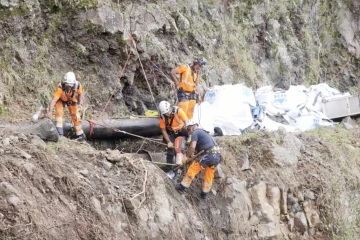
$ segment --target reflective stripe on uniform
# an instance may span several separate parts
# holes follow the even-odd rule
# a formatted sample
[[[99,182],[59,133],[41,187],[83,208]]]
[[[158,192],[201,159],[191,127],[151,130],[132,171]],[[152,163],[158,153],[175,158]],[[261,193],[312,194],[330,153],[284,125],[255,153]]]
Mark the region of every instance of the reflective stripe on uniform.
[[[77,134],[75,135],[80,136],[84,134],[83,130],[81,130],[75,133]]]
[[[206,183],[204,182],[202,186],[202,191],[206,193],[210,191],[212,186],[212,184],[210,183]]]
[[[80,124],[79,126],[75,126],[75,129],[76,135],[82,135],[83,133],[83,131]]]
[[[63,127],[63,118],[62,117],[58,117],[54,120],[56,120],[56,127],[61,128]]]
[[[189,188],[192,181],[192,179],[190,177],[186,176],[185,175],[181,183],[184,187]]]

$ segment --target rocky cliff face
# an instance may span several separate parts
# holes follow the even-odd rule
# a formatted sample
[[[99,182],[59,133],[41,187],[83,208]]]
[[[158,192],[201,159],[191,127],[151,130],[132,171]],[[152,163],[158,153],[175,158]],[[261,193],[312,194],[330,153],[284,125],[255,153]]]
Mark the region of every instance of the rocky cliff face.
[[[8,112],[8,117],[15,113],[25,117],[28,113],[22,109],[32,109],[41,102],[47,102],[55,85],[66,71],[73,70],[84,85],[87,91],[87,101],[93,111],[88,113],[98,115],[110,95],[115,94],[106,112],[114,116],[121,116],[129,112],[141,113],[154,106],[137,54],[129,40],[129,33],[134,37],[145,73],[157,101],[164,99],[174,100],[174,93],[161,70],[168,75],[171,68],[183,63],[190,63],[194,57],[204,56],[210,61],[202,73],[202,84],[204,88],[217,84],[243,82],[254,88],[266,84],[271,84],[285,88],[292,84],[307,84],[326,82],[343,90],[356,90],[358,77],[360,73],[358,69],[359,45],[359,25],[358,12],[360,7],[357,1],[310,1],[298,0],[289,2],[280,0],[274,1],[218,1],[193,0],[171,1],[60,0],[43,1],[38,0],[4,0],[0,2],[1,50],[0,62],[1,70],[1,92],[15,111]],[[160,71],[154,71],[153,64],[159,65]]]

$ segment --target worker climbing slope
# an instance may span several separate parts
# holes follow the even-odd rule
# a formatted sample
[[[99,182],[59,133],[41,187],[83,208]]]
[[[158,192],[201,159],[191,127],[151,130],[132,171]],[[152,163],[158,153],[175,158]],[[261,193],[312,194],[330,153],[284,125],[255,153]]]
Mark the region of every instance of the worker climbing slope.
[[[186,157],[190,158],[195,151],[198,152],[204,151],[190,166],[187,171],[185,176],[180,184],[175,188],[181,193],[183,193],[189,188],[192,181],[199,172],[205,169],[204,181],[202,186],[201,197],[205,199],[211,189],[216,169],[216,166],[220,163],[221,159],[220,150],[215,141],[208,132],[198,127],[197,123],[192,120],[186,122],[186,127],[189,135],[191,135],[191,142],[186,154]]]
[[[76,135],[78,138],[78,140],[85,140],[85,136],[81,126],[81,119],[79,115],[79,111],[82,105],[83,101],[83,92],[82,85],[77,81],[74,72],[67,72],[64,77],[63,81],[59,84],[56,90],[53,95],[53,98],[50,103],[49,110],[46,116],[52,119],[53,117],[52,113],[55,106],[56,127],[59,134],[61,137],[64,133],[63,127],[64,113],[64,106],[66,105],[70,113],[71,118],[75,128]]]
[[[175,161],[174,156],[175,158],[174,142],[177,137],[182,136],[188,136],[187,132],[185,128],[185,124],[188,119],[184,111],[180,108],[176,106],[171,107],[170,103],[166,101],[161,101],[159,105],[160,117],[159,122],[160,120],[160,127],[164,141],[168,144],[167,153],[167,163],[173,164]],[[168,166],[163,170],[167,171],[171,171],[171,166]]]
[[[171,73],[171,77],[177,87],[178,106],[184,110],[188,118],[191,119],[193,116],[194,109],[196,104],[196,102],[200,102],[199,89],[198,89],[200,78],[199,72],[202,67],[206,64],[206,58],[202,57],[198,59],[195,59],[192,66],[186,65],[182,65],[176,68],[172,69]],[[180,79],[179,81],[176,74],[180,74]]]

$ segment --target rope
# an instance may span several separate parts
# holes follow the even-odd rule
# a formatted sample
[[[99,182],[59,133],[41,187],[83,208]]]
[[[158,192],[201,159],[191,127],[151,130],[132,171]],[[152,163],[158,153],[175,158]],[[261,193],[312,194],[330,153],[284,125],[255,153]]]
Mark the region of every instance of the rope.
[[[125,63],[123,68],[122,69],[120,76],[120,78],[123,76],[124,72],[130,58],[131,54],[131,50],[129,50],[126,62]],[[102,111],[103,114],[105,111],[105,110],[110,102],[117,89],[118,85],[116,85],[115,88],[109,98],[103,110]]]
[[[151,161],[152,163],[160,165],[174,166],[177,166],[179,164],[165,163],[159,162],[155,162]]]
[[[161,70],[159,66],[155,63],[149,59],[149,61],[154,65],[152,66],[156,66],[156,70],[163,74],[163,75],[171,81],[173,82],[171,78]]]
[[[198,119],[199,127],[202,128],[201,121],[201,113],[200,104],[196,104],[198,105]]]
[[[88,120],[91,125],[96,125],[109,129],[113,130],[113,131],[125,134],[139,138],[147,141],[154,142],[161,145],[167,146],[167,144],[160,142],[159,141],[154,139],[148,138],[138,135],[134,134],[121,130],[117,129],[101,124],[98,123],[92,120]]]
[[[133,45],[139,61],[141,67],[144,75],[144,77],[147,83],[148,88],[150,92],[151,96],[156,108],[157,108],[158,112],[159,111],[158,107],[156,103],[155,98],[150,85],[146,74],[141,61],[140,56],[138,52],[136,44],[134,39],[130,33],[129,34],[129,35],[131,42]]]

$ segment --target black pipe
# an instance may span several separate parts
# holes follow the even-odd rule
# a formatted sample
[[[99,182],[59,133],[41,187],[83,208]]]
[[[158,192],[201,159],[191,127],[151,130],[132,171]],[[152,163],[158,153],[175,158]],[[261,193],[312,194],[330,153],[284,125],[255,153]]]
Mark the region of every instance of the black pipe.
[[[85,120],[82,121],[82,128],[84,132],[88,139],[111,139],[128,138],[133,136],[128,134],[114,131],[113,129],[117,129],[129,133],[145,137],[150,137],[157,136],[161,135],[161,131],[159,125],[159,118],[139,118],[137,119],[102,120],[96,121],[93,125],[92,134],[90,137],[90,122]],[[63,124],[64,130],[64,136],[71,136],[75,134],[72,127],[72,123],[67,122]]]

